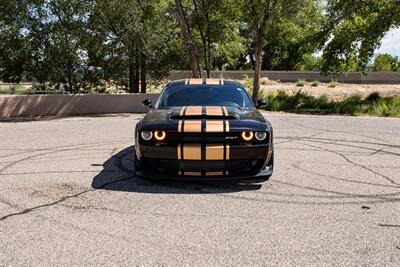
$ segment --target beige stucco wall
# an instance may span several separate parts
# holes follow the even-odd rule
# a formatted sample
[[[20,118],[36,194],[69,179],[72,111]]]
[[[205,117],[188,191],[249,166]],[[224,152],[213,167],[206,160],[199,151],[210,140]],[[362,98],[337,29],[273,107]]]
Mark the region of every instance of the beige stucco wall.
[[[137,113],[146,112],[147,108],[143,106],[141,102],[147,98],[151,98],[154,104],[158,98],[158,94],[120,94],[116,95],[102,94],[97,95],[39,95],[17,96],[0,96],[0,117],[40,116],[61,115],[97,114],[112,113]]]

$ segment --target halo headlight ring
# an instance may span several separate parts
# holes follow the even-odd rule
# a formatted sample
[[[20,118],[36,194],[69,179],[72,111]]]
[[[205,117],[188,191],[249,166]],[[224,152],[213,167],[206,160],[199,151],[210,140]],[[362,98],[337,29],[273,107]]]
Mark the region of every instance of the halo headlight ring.
[[[141,131],[141,136],[143,140],[148,141],[152,139],[153,135],[154,134],[150,131],[143,131],[142,133]]]
[[[155,131],[154,134],[155,139],[158,141],[163,141],[166,137],[166,132],[164,131]]]
[[[258,141],[262,141],[266,139],[267,135],[267,133],[265,132],[257,132],[255,133],[255,137]]]
[[[254,137],[254,133],[250,131],[246,131],[242,132],[241,136],[244,141],[251,141]]]

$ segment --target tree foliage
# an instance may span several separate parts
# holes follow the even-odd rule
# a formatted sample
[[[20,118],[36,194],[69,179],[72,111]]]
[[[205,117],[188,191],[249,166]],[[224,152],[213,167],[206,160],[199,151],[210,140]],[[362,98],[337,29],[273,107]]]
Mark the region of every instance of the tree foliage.
[[[392,0],[365,0],[361,1],[343,0],[327,0],[326,13],[325,38],[321,41],[326,42],[323,51],[322,71],[326,73],[331,72],[345,72],[357,70],[365,70],[376,48],[378,48],[383,37],[391,28],[400,26],[400,1]]]
[[[387,72],[394,71],[399,71],[400,73],[400,60],[398,57],[394,57],[388,54],[380,54],[378,55],[377,55],[372,66],[372,70],[375,71]]]
[[[18,82],[22,79],[32,80],[42,86],[63,86],[72,93],[91,91],[91,87],[111,83],[136,93],[146,91],[147,80],[160,81],[173,69],[191,69],[193,76],[200,77],[204,69],[208,78],[211,70],[234,69],[255,69],[253,100],[258,97],[260,70],[320,70],[326,74],[368,69],[368,64],[386,32],[400,25],[400,1],[386,0],[217,0],[0,0],[0,81]],[[395,71],[399,69],[398,60],[387,55],[379,55],[370,69],[377,71]]]

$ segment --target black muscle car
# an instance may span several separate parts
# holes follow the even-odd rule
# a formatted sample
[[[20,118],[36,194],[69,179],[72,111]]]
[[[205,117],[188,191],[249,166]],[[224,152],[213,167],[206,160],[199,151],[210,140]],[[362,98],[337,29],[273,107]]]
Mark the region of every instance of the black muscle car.
[[[223,180],[237,179],[251,181],[266,181],[273,173],[273,133],[271,124],[261,115],[257,108],[266,104],[266,100],[259,100],[256,108],[243,86],[235,81],[215,79],[188,79],[170,82],[163,90],[157,102],[154,107],[149,99],[142,102],[151,109],[136,126],[135,135],[135,149],[134,162],[136,175],[149,178],[162,179]]]

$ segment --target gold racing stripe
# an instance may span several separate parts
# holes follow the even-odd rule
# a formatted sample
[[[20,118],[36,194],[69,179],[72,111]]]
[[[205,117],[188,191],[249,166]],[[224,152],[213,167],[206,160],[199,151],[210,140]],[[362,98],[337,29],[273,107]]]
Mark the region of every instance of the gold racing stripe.
[[[187,107],[185,106],[183,106],[180,111],[180,116],[183,116]]]
[[[183,127],[183,132],[202,132],[202,121],[200,120],[185,120]]]
[[[190,79],[189,82],[190,85],[196,85],[203,84],[203,79]]]
[[[207,144],[206,146],[206,150],[205,157],[206,155],[206,160],[224,160],[224,145],[220,144],[216,145],[212,144]]]
[[[220,106],[206,106],[206,115],[213,116],[223,116],[223,112]]]
[[[183,147],[183,155],[182,160],[201,160],[201,144],[184,144]]]
[[[185,115],[188,116],[201,116],[202,114],[202,106],[188,106],[186,109]]]
[[[206,84],[211,85],[219,85],[220,83],[220,79],[206,79]]]
[[[224,132],[224,121],[219,121],[210,120],[206,121],[206,132]]]
[[[181,120],[179,120],[178,125],[178,132],[182,132],[182,125],[183,121]]]
[[[205,156],[206,158],[204,159],[209,160],[229,160],[230,158],[230,148],[229,144],[223,145],[225,144],[207,144],[205,150],[206,148]]]
[[[223,110],[224,116],[228,116],[229,114],[227,109],[224,105],[222,108]]]
[[[180,160],[181,160],[182,151],[181,150],[181,144],[178,144],[177,147],[177,159]]]
[[[183,124],[183,120],[179,120],[178,123],[178,132],[182,132],[183,131],[182,126]],[[183,106],[180,111],[179,115],[182,116],[184,115],[187,107],[185,106]]]

